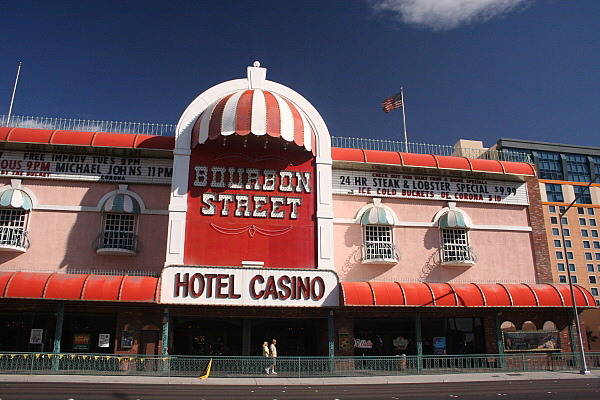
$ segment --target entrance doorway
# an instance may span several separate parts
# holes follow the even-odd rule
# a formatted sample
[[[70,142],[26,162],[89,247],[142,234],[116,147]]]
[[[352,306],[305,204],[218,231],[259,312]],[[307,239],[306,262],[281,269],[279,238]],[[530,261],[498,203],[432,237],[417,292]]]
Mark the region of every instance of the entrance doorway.
[[[159,332],[156,330],[142,330],[141,333],[140,339],[139,354],[152,355],[158,355],[158,346]]]
[[[273,338],[277,340],[277,350],[278,356],[313,356],[326,355],[328,346],[327,339],[327,320],[316,319],[308,320],[274,319],[253,322],[252,326],[251,341],[251,355],[260,355],[262,343],[266,341],[270,344]]]

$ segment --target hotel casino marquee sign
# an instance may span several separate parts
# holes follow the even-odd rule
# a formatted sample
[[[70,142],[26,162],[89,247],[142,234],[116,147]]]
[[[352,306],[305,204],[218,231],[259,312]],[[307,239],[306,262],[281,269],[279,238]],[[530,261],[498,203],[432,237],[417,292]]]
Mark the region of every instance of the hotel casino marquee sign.
[[[340,170],[333,170],[333,193],[338,194],[380,197],[406,198],[424,200],[462,201],[471,202],[522,205],[529,205],[526,184],[522,182],[497,181],[484,179],[476,179],[427,175],[418,175],[398,173]]]
[[[161,279],[161,303],[166,304],[206,305],[308,307],[339,306],[339,283],[337,275],[333,271],[325,270],[238,268],[223,268],[175,266],[164,268]]]

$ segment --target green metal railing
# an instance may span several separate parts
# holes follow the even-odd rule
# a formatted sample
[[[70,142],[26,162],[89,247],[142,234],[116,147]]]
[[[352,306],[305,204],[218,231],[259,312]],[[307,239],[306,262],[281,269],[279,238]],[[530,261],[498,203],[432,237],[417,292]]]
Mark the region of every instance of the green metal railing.
[[[415,356],[357,357],[278,357],[275,369],[279,377],[324,377],[438,374],[482,373],[490,372],[506,373],[579,370],[577,353],[523,353],[518,354]],[[176,377],[197,377],[205,374],[209,363],[212,358],[210,377],[256,377],[262,375],[271,362],[270,358],[258,357],[153,356],[139,355],[18,353],[1,353],[0,358],[0,374],[69,374],[92,375],[134,375]],[[600,353],[586,353],[588,369],[600,369]]]

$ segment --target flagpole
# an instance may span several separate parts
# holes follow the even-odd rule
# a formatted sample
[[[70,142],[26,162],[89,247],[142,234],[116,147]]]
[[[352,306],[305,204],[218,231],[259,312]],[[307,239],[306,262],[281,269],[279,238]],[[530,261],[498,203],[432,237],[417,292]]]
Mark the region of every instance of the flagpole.
[[[405,151],[408,152],[408,145],[407,134],[406,125],[405,106],[403,94],[403,89],[401,86],[400,90],[402,106],[403,118],[404,135],[405,147]]]
[[[19,64],[15,82],[12,95],[8,113],[6,125],[8,126],[10,122],[11,114],[12,110],[17,86],[19,78],[20,71],[22,63],[23,62],[19,62]]]

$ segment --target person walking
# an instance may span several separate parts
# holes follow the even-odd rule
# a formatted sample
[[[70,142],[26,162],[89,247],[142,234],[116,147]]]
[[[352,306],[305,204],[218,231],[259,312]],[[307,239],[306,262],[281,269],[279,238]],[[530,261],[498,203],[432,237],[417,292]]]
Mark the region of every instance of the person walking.
[[[269,347],[268,342],[265,341],[262,346],[262,356],[268,358],[270,355]],[[264,371],[265,371],[265,373],[269,374],[269,366],[267,362],[267,366]]]
[[[277,374],[274,369],[276,364],[277,352],[276,345],[276,341],[277,340],[273,339],[271,344],[269,347],[269,354],[271,358],[271,362],[270,371],[271,374],[277,375]]]

